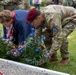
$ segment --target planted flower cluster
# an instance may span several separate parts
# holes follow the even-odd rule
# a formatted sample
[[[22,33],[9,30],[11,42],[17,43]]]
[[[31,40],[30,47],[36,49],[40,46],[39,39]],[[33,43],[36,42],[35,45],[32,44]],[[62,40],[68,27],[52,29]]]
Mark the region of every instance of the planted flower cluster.
[[[20,44],[19,46],[15,46],[13,43],[6,40],[0,40],[0,53],[2,53],[3,54],[3,58],[9,59],[13,60],[18,61],[29,64],[39,66],[43,64],[48,60],[46,55],[47,51],[46,46],[45,48],[44,40],[46,39],[43,35],[40,37],[36,37],[35,35],[35,31],[33,27],[31,30],[31,32],[28,37],[24,43],[25,44]],[[2,52],[3,50],[3,53]]]

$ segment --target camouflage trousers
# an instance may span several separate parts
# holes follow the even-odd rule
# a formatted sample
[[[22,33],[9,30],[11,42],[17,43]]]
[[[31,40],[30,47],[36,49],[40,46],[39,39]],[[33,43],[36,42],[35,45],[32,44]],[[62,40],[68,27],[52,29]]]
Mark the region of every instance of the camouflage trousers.
[[[70,35],[74,30],[76,26],[76,23],[72,22],[71,22],[67,23],[67,24],[63,26],[62,31],[66,33],[66,37],[63,39],[62,44],[60,50],[61,56],[62,58],[66,58],[69,57],[68,44],[68,38],[67,40],[68,35]]]
[[[3,11],[4,8],[1,4],[0,7],[0,12]]]
[[[63,38],[62,44],[60,48],[61,57],[64,58],[65,58],[69,57],[68,44],[68,38],[67,40],[68,35],[70,35],[74,30],[76,26],[76,23],[70,22],[68,23],[62,27],[62,32],[65,32],[66,36],[67,37]],[[52,39],[53,35],[52,37],[52,31],[51,30],[47,30],[42,34],[45,36],[46,36],[45,44],[48,49],[50,49],[52,44]],[[57,54],[57,52],[53,53],[56,54]],[[50,33],[49,34],[49,32],[50,32]]]

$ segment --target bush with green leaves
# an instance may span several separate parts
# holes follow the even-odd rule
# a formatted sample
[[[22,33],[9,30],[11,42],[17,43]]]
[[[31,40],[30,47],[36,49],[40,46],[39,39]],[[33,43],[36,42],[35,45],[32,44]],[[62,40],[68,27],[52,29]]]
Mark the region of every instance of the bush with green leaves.
[[[22,58],[25,62],[25,63],[38,66],[43,64],[47,61],[47,57],[46,54],[47,50],[44,43],[45,37],[44,36],[38,37],[36,37],[34,31],[31,33],[30,34],[27,39],[26,42],[26,49],[23,51]],[[33,28],[33,30],[34,30],[34,29]]]
[[[10,49],[9,46],[8,41],[2,40],[0,37],[0,58],[6,58],[7,51],[11,50]]]

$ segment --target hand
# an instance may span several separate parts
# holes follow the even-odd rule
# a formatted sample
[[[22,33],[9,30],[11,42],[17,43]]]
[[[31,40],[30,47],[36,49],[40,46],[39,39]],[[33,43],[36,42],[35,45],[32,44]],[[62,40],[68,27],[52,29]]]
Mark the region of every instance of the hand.
[[[75,15],[73,16],[72,17],[72,18],[76,18],[76,15]]]
[[[47,58],[50,62],[51,56],[51,52],[49,52],[51,51],[47,52]]]
[[[76,23],[76,19],[73,19],[73,22]]]
[[[14,49],[15,49],[15,45],[14,47],[13,45],[9,48]]]
[[[18,51],[22,51],[21,52],[26,49],[26,46],[24,45],[19,45],[18,47]]]

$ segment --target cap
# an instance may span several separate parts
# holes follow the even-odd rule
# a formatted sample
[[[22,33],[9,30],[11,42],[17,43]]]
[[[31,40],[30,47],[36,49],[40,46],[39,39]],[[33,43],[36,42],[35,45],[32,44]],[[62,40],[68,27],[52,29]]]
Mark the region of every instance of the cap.
[[[27,15],[26,21],[27,23],[31,22],[36,18],[37,12],[36,8],[32,8],[31,11],[30,9]]]

